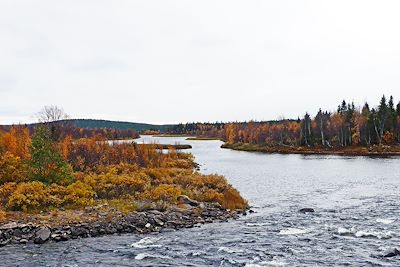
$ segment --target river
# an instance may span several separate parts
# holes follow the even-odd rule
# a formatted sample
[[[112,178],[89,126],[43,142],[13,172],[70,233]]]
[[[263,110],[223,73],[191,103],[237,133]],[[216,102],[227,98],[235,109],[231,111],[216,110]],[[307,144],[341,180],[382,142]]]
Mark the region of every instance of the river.
[[[266,154],[235,151],[220,148],[221,141],[188,141],[181,137],[146,137],[141,138],[138,142],[149,142],[191,144],[193,148],[189,151],[194,155],[202,173],[216,173],[226,176],[229,182],[237,188],[253,207],[254,213],[226,223],[213,223],[194,228],[144,236],[129,234],[84,239],[58,243],[47,243],[43,245],[10,245],[0,249],[0,266],[248,266],[370,266],[400,266],[400,256],[389,258],[381,257],[388,251],[400,245],[400,211],[399,207],[400,185],[400,158],[384,158],[329,156],[313,156]],[[315,209],[314,213],[300,213],[299,209],[309,207]]]

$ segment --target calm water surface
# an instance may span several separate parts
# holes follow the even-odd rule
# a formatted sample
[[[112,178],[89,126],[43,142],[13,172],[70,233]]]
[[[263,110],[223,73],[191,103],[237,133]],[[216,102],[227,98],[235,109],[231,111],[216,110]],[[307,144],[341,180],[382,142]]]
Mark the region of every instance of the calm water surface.
[[[249,201],[256,213],[243,217],[237,221],[211,224],[196,228],[145,236],[130,234],[75,240],[63,243],[48,243],[43,245],[11,246],[0,248],[0,266],[310,266],[400,266],[400,257],[386,258],[381,257],[386,251],[400,246],[400,211],[399,207],[400,171],[400,158],[377,158],[328,156],[272,155],[234,151],[220,148],[221,141],[187,141],[183,138],[161,138],[143,137],[138,141],[153,142],[190,144],[194,147],[190,151],[201,166],[201,173],[216,173],[224,175]],[[305,207],[313,207],[317,212],[310,214],[302,214],[297,211]]]

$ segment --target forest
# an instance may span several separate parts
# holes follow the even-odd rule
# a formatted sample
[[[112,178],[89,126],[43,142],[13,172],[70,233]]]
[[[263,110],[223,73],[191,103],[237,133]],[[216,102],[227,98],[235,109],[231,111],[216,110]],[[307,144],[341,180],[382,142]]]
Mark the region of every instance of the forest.
[[[203,202],[216,202],[228,209],[241,209],[246,207],[247,203],[233,187],[220,175],[202,175],[195,171],[195,163],[191,155],[171,147],[166,150],[160,149],[155,145],[148,145],[132,143],[111,143],[106,141],[110,136],[115,139],[115,133],[121,134],[121,130],[85,129],[47,122],[37,124],[32,128],[20,125],[3,128],[0,133],[0,221],[8,219],[20,213],[40,213],[49,211],[74,209],[106,203],[124,212],[130,212],[148,206],[162,210],[177,203],[177,197],[183,194],[195,200]]]
[[[308,112],[301,118],[294,120],[285,119],[285,120],[261,122],[256,121],[223,123],[197,123],[181,124],[174,127],[172,132],[179,134],[187,134],[208,137],[218,138],[226,142],[226,146],[233,148],[235,147],[240,148],[240,144],[244,144],[269,147],[288,147],[323,148],[328,149],[352,147],[391,146],[395,146],[399,144],[400,140],[400,101],[396,106],[392,96],[388,99],[383,95],[378,106],[371,108],[367,102],[361,107],[357,107],[353,102],[349,103],[343,100],[334,112],[319,110],[313,118]]]

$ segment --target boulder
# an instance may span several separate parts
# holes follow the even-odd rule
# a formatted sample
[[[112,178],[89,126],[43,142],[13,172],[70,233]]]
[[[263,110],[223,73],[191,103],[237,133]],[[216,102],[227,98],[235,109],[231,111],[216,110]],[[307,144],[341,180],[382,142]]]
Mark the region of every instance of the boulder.
[[[304,213],[311,213],[316,211],[312,208],[303,208],[299,210],[299,212]]]
[[[185,195],[181,195],[177,197],[178,203],[181,204],[185,204],[196,207],[200,205],[200,203],[196,201],[189,198],[189,197]]]
[[[19,225],[15,222],[11,222],[0,226],[0,230],[9,230],[14,229],[19,227]]]
[[[51,232],[49,228],[47,227],[40,227],[40,228],[35,234],[34,243],[37,244],[42,244],[46,242],[50,237],[51,236]]]
[[[384,253],[384,257],[394,257],[400,255],[400,251],[396,248],[392,248],[394,249],[391,249],[387,251]]]

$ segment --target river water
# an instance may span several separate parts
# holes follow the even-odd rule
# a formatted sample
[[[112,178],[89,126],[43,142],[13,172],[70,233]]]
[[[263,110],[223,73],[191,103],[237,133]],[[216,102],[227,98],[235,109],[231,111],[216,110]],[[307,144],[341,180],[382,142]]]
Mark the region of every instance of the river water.
[[[254,213],[226,223],[214,223],[195,228],[144,236],[131,234],[108,236],[41,245],[11,246],[0,248],[0,266],[249,266],[400,266],[400,256],[389,258],[381,257],[389,251],[400,246],[400,211],[399,207],[400,185],[400,158],[383,158],[328,156],[313,156],[266,154],[235,151],[220,148],[221,141],[188,141],[184,138],[160,137],[142,137],[139,142],[149,142],[190,144],[194,147],[190,151],[201,166],[201,173],[218,173],[226,176],[229,182],[237,188],[253,207]],[[314,213],[303,214],[297,210],[307,207],[315,209]]]

